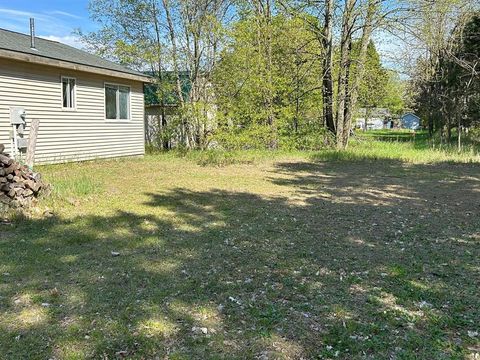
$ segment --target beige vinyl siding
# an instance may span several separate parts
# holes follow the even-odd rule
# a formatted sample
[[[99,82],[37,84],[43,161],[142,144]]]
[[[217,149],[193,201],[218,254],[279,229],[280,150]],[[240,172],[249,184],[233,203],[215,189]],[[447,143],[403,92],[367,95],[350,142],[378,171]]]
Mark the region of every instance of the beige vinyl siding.
[[[141,82],[76,71],[70,71],[52,67],[11,61],[6,59],[0,59],[0,140],[10,151],[10,107],[24,107],[27,114],[27,128],[32,118],[40,119],[40,127],[37,143],[36,164],[128,156],[144,155],[144,107],[143,86]],[[130,120],[109,120],[105,119],[104,88],[105,82],[130,86]],[[62,89],[61,76],[76,78],[76,110],[62,110]]]

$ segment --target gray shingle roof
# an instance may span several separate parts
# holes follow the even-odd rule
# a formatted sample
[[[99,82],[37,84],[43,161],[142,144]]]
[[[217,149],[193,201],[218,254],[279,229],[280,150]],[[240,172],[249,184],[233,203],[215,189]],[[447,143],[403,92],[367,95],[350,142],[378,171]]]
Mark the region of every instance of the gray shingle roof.
[[[36,50],[30,49],[31,41],[29,35],[19,33],[0,28],[0,49],[2,49],[34,55],[52,59],[60,60],[72,63],[110,70],[128,74],[146,77],[144,74],[107,60],[101,58],[82,50],[54,41],[44,39],[37,37],[35,39],[35,46]]]

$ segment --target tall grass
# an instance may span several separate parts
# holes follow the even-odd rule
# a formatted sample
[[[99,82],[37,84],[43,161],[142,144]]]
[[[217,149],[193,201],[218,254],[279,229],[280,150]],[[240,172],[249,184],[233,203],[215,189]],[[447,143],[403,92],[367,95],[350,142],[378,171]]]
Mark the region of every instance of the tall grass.
[[[356,134],[352,139],[349,146],[346,150],[340,151],[333,149],[327,149],[319,151],[257,150],[228,151],[222,150],[192,151],[176,151],[166,156],[180,157],[193,161],[202,166],[225,166],[235,164],[243,164],[254,163],[272,159],[279,160],[291,158],[301,158],[313,160],[362,161],[396,160],[409,163],[439,163],[443,162],[454,163],[480,163],[480,146],[473,142],[466,142],[460,153],[454,144],[439,144],[438,139],[430,138],[426,132],[415,132],[393,130],[381,130]]]
[[[53,194],[60,197],[68,196],[81,197],[96,194],[101,192],[101,185],[94,179],[85,175],[79,175],[81,176],[57,177],[51,180],[52,190]]]
[[[50,184],[52,197],[59,199],[80,198],[98,194],[104,192],[104,184],[101,179],[102,177],[95,176],[95,173],[87,163],[72,163],[68,164],[54,165],[40,167],[38,170],[46,175],[45,181]],[[103,162],[106,167],[108,162],[99,161],[99,167]]]
[[[273,159],[278,160],[303,157],[309,152],[292,150],[261,150],[257,149],[243,150],[234,150],[210,149],[208,150],[182,150],[160,151],[150,152],[146,159],[148,161],[155,161],[160,155],[164,160],[181,158],[188,161],[192,161],[201,166],[209,166],[220,167],[237,164],[249,164],[265,162]]]
[[[366,141],[362,142],[353,142],[348,149],[343,151],[332,150],[328,150],[312,153],[309,157],[315,160],[371,161],[382,160],[396,160],[409,163],[439,163],[443,162],[454,163],[480,163],[480,154],[472,147],[459,152],[451,148],[439,148],[417,149],[409,143],[397,142],[391,142]]]
[[[372,160],[393,159],[405,162],[416,163],[437,163],[441,162],[460,163],[480,163],[480,149],[479,145],[473,142],[466,142],[461,151],[453,144],[439,144],[436,139],[430,138],[426,132],[419,132],[415,133],[402,131],[369,131],[371,132],[361,133],[353,138],[348,149],[340,152],[336,151],[327,151],[315,153],[314,157],[318,159],[361,160]]]

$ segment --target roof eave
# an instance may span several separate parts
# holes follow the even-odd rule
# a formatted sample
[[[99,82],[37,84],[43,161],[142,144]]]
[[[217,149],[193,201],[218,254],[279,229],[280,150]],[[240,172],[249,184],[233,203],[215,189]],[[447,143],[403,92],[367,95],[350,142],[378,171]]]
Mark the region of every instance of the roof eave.
[[[145,75],[138,75],[120,71],[87,65],[42,56],[21,52],[3,49],[0,49],[0,58],[14,59],[15,60],[42,65],[50,66],[72,70],[80,71],[97,74],[126,79],[147,83],[152,81],[152,77]]]

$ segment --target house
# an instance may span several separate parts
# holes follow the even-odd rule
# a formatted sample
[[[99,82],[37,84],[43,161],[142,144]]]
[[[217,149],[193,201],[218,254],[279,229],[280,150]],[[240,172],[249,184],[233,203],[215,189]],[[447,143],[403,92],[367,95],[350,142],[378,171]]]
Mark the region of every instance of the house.
[[[162,133],[162,127],[167,126],[170,134],[169,147],[174,147],[180,142],[177,135],[182,132],[178,118],[180,111],[180,101],[176,87],[177,78],[174,72],[170,71],[162,71],[162,88],[156,80],[144,85],[145,101],[145,138],[147,143],[152,144],[158,140],[158,135]],[[180,71],[178,75],[184,104],[190,105],[190,112],[194,109],[191,106],[195,104],[194,116],[200,115],[201,121],[197,122],[198,132],[207,132],[216,127],[215,119],[216,111],[214,98],[213,85],[204,77],[198,76],[194,85],[189,71]],[[158,73],[149,72],[148,75],[152,76],[152,79],[158,79]],[[194,93],[196,98],[192,99]]]
[[[420,129],[421,125],[421,122],[419,117],[413,113],[409,112],[404,114],[401,118],[401,127],[407,129],[416,130]]]
[[[17,157],[24,156],[25,145],[32,119],[38,119],[40,123],[38,131],[35,158],[37,164],[52,163],[127,156],[144,155],[144,102],[143,83],[150,81],[148,76],[64,44],[36,37],[31,25],[31,34],[27,35],[0,28],[0,144],[4,144],[9,152]]]
[[[358,111],[357,116],[355,120],[355,128],[365,130],[365,126],[367,127],[366,130],[376,130],[389,128],[393,128],[393,123],[392,116],[389,110],[385,108],[360,108]]]
[[[163,103],[161,99],[160,87],[157,80],[144,85],[145,103],[145,141],[149,144],[154,143],[157,137],[162,132],[162,125],[168,123],[170,118],[175,118],[178,114],[180,103],[176,90],[176,77],[172,71],[164,71],[162,75],[163,79],[164,92],[163,97]],[[189,72],[183,71],[179,73],[179,78],[181,83],[183,100],[187,101],[190,95],[192,87]],[[158,79],[158,74],[150,71],[148,75],[155,79]],[[166,119],[161,119],[163,115]]]

